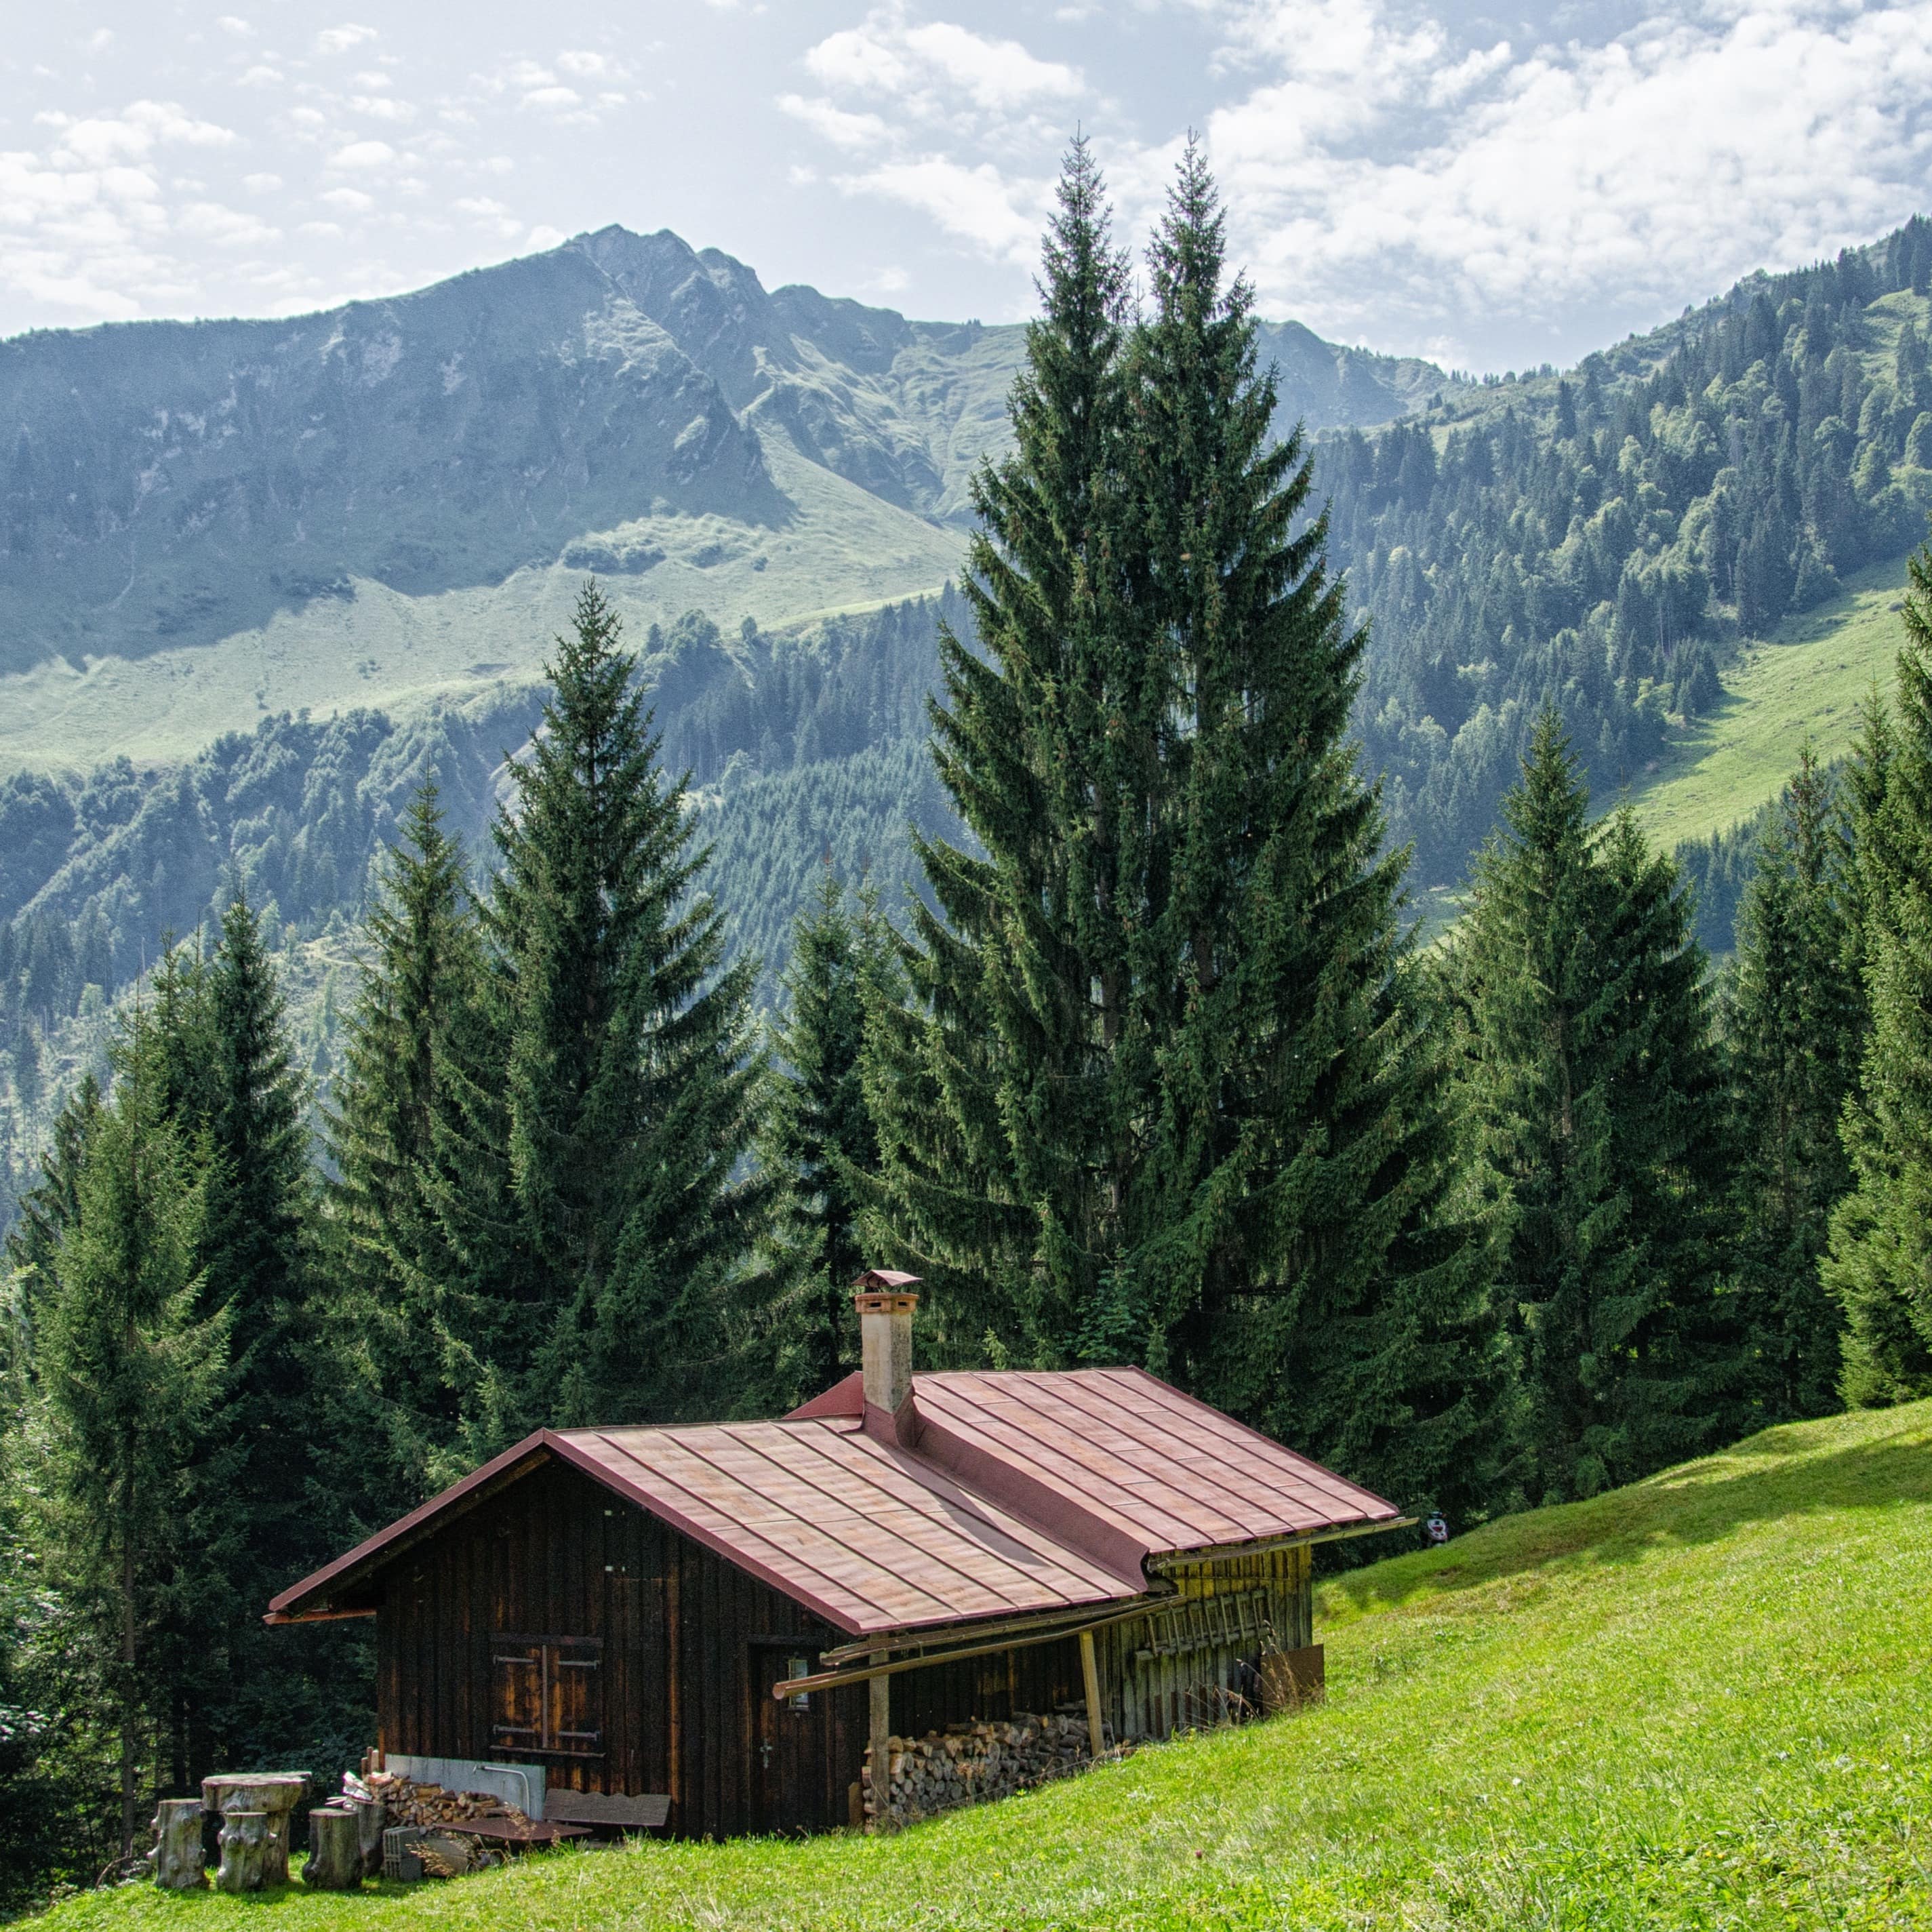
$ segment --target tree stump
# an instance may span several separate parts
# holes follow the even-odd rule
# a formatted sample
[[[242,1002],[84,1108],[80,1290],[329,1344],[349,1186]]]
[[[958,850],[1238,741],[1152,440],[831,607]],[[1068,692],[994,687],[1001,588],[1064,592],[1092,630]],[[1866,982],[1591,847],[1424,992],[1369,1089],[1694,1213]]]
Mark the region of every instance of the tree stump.
[[[221,1774],[204,1779],[202,1784],[204,1808],[226,1816],[238,1812],[260,1810],[268,1819],[269,1842],[263,1882],[273,1886],[288,1882],[290,1826],[292,1812],[308,1790],[309,1780],[305,1772],[251,1774]]]
[[[160,1799],[153,1823],[154,1848],[148,1855],[153,1865],[155,1882],[164,1888],[184,1890],[204,1888],[207,1882],[204,1868],[202,1834],[203,1805],[199,1799]]]
[[[362,1880],[362,1861],[356,1815],[349,1809],[320,1808],[309,1812],[309,1852],[304,1873],[304,1882],[314,1888],[340,1891],[357,1888]]]
[[[260,1810],[233,1810],[225,1814],[220,1838],[221,1855],[216,1882],[218,1888],[233,1894],[263,1890],[273,1848],[268,1814]]]
[[[382,1799],[352,1799],[349,1804],[357,1820],[358,1846],[364,1876],[376,1877],[381,1874],[383,1859],[383,1833],[386,1821],[386,1805]]]

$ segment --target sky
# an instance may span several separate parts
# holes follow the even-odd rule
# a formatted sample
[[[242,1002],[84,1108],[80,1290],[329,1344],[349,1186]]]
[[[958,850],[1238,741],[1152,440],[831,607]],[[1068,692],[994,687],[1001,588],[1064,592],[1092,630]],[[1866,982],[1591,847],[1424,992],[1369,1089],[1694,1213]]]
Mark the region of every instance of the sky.
[[[1106,169],[1124,242],[1143,244],[1190,130],[1201,139],[1227,200],[1232,250],[1269,317],[1298,319],[1330,338],[1480,371],[1559,364],[1673,315],[1756,268],[1795,266],[1879,235],[1932,202],[1932,0],[1610,0],[1514,10],[1355,0],[1090,0],[1055,5],[827,0],[464,1],[222,0],[237,11],[164,0],[44,0],[11,10],[0,48],[0,334],[145,318],[286,314],[400,292],[614,222],[734,254],[772,286],[796,280],[926,318],[1012,320],[1031,311],[1040,232],[1066,139],[1083,129]]]

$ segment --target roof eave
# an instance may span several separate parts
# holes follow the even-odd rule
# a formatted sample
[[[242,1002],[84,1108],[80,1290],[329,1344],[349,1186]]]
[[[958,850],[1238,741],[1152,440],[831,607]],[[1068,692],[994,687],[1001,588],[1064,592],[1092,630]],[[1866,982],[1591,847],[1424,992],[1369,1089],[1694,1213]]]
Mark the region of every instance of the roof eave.
[[[320,1615],[333,1611],[332,1592],[339,1592],[442,1527],[453,1514],[458,1515],[540,1466],[551,1451],[555,1439],[550,1431],[538,1430],[506,1450],[466,1477],[272,1599],[264,1621],[275,1624],[319,1620]]]
[[[1146,1562],[1149,1572],[1159,1576],[1174,1565],[1211,1562],[1225,1558],[1263,1554],[1275,1550],[1351,1539],[1416,1525],[1419,1518],[1395,1513],[1388,1518],[1323,1526],[1299,1532],[1167,1551],[1150,1556]]]

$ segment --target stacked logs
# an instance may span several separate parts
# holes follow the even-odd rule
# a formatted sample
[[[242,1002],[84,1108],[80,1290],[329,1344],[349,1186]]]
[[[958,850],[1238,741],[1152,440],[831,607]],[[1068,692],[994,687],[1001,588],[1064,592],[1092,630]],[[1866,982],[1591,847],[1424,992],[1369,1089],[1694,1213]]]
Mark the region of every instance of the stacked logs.
[[[956,1724],[919,1738],[892,1737],[889,1740],[890,1779],[886,1820],[892,1826],[904,1825],[958,1806],[1003,1798],[1082,1768],[1089,1760],[1089,1738],[1085,1715],[1018,1714],[1005,1722]],[[877,1825],[872,1753],[868,1747],[862,1778],[866,1816]]]
[[[435,1827],[481,1820],[500,1820],[514,1826],[530,1823],[525,1813],[494,1795],[457,1792],[433,1784],[414,1782],[398,1774],[376,1771],[368,1774],[364,1781],[371,1796],[384,1803],[389,1825]]]

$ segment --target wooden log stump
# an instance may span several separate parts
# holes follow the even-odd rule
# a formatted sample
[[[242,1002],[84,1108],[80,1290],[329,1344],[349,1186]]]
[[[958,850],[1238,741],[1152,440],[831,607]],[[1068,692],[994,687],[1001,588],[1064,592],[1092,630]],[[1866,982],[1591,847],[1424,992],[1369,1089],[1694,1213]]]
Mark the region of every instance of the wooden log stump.
[[[356,1815],[351,1810],[331,1808],[312,1809],[308,1814],[310,1832],[308,1855],[303,1875],[305,1883],[316,1889],[343,1891],[358,1888],[363,1878],[362,1860]]]
[[[204,1808],[225,1816],[242,1811],[260,1811],[268,1820],[268,1844],[264,1882],[272,1886],[288,1882],[290,1823],[293,1811],[308,1791],[309,1780],[305,1772],[274,1774],[220,1774],[204,1779],[202,1785]]]
[[[204,1865],[202,1833],[203,1805],[197,1798],[160,1799],[153,1823],[154,1847],[149,1854],[157,1885],[164,1888],[185,1890],[205,1887],[207,1882]]]
[[[221,1857],[216,1880],[217,1888],[226,1893],[241,1894],[263,1890],[271,1859],[272,1838],[268,1815],[263,1811],[236,1810],[226,1812],[220,1837]]]
[[[386,1806],[382,1799],[352,1799],[349,1804],[357,1820],[358,1847],[364,1876],[374,1878],[381,1875],[383,1860],[383,1833],[386,1822]]]

